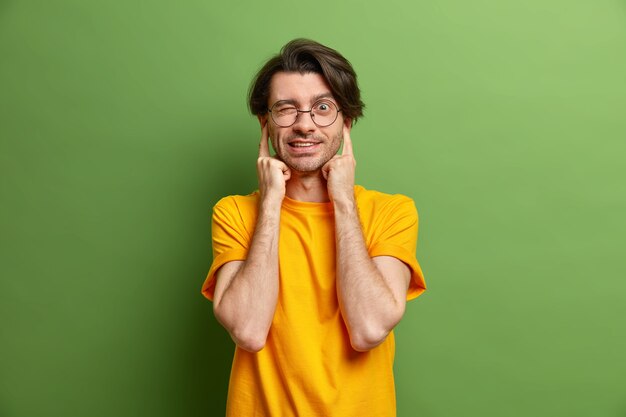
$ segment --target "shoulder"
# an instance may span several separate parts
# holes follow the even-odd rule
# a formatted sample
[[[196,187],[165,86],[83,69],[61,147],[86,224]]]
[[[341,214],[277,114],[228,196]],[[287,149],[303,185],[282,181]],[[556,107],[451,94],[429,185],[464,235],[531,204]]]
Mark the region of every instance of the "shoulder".
[[[213,207],[213,220],[216,222],[232,224],[240,224],[247,228],[251,227],[256,221],[258,206],[258,190],[248,195],[232,195],[221,198]]]
[[[368,190],[358,184],[355,188],[355,195],[359,209],[364,214],[368,213],[379,215],[385,213],[394,214],[413,214],[417,217],[417,211],[413,200],[408,196],[401,194],[390,194],[374,190]]]
[[[223,211],[232,212],[230,211],[247,212],[256,211],[258,199],[258,191],[254,191],[254,192],[247,195],[232,195],[221,198],[213,207],[214,212],[217,211]]]

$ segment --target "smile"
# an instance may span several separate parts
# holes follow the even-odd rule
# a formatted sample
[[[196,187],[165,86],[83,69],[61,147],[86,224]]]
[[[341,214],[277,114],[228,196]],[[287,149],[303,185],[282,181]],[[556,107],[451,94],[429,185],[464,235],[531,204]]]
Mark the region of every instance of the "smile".
[[[294,143],[290,143],[289,145],[293,147],[303,148],[304,147],[310,147],[315,145],[318,143],[310,142],[298,142]]]

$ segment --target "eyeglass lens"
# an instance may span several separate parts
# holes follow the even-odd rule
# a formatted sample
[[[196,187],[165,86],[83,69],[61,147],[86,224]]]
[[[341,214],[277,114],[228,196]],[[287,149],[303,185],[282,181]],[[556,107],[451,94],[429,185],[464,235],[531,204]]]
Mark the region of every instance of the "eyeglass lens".
[[[291,104],[286,102],[278,102],[272,106],[270,112],[274,121],[278,126],[285,127],[289,127],[295,123],[299,114],[303,112],[305,113],[310,112],[311,117],[315,124],[320,127],[325,127],[331,125],[336,119],[338,114],[338,110],[336,106],[332,101],[325,100],[321,100],[313,104],[311,109],[307,111],[298,109]]]

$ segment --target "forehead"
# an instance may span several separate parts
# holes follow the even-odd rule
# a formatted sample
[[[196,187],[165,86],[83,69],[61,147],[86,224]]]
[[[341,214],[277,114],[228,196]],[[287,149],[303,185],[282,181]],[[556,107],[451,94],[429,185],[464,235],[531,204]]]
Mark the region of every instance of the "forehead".
[[[273,103],[281,100],[290,100],[299,103],[308,103],[322,96],[327,96],[332,98],[332,93],[328,84],[322,75],[317,73],[307,73],[303,74],[296,72],[279,72],[273,75],[270,85],[269,103]]]

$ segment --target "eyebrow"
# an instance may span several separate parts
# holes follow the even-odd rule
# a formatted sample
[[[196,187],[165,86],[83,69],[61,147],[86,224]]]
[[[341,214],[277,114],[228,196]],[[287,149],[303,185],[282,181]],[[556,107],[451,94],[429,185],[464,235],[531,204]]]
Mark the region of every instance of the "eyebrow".
[[[321,99],[328,98],[335,100],[333,95],[329,92],[325,92],[314,96],[312,99],[311,103],[314,103]],[[282,100],[277,100],[274,104],[279,102],[282,103],[291,104],[295,105],[298,104],[296,100],[292,99],[286,99]]]
[[[317,95],[313,97],[313,102],[317,101],[324,98],[331,98],[334,100],[332,93],[328,92],[324,93],[322,93]]]

